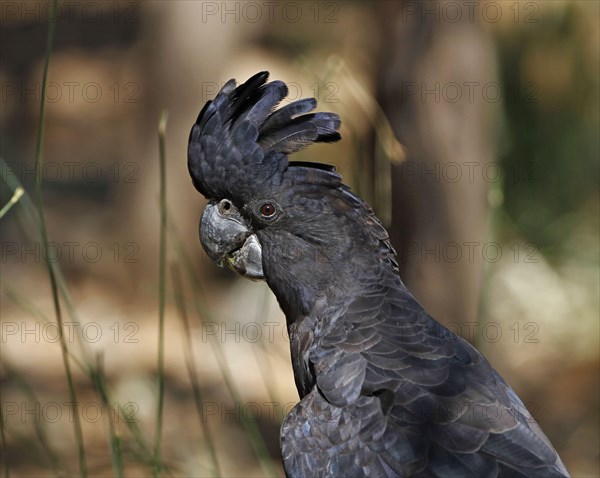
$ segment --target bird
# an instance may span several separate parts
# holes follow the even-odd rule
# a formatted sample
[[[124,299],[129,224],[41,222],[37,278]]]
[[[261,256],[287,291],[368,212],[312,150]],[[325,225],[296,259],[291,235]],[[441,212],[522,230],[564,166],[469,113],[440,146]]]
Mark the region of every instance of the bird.
[[[287,477],[565,477],[569,475],[557,452],[515,392],[479,351],[431,317],[404,286],[388,233],[369,205],[342,182],[342,177],[330,163],[291,161],[288,156],[315,143],[332,143],[341,139],[339,115],[329,112],[314,112],[318,102],[313,98],[304,98],[279,106],[289,92],[284,81],[268,81],[269,73],[263,70],[239,85],[232,79],[226,83],[214,98],[204,105],[190,131],[188,147],[188,167],[194,188],[209,200],[200,219],[200,241],[207,255],[219,266],[226,266],[248,279],[266,281],[285,315],[290,344],[292,369],[300,400],[282,422],[280,440],[283,467]]]

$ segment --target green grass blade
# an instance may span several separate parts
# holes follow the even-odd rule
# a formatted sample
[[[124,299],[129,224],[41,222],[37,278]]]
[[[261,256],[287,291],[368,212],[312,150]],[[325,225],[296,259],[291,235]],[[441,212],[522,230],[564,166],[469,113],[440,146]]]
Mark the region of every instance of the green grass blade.
[[[119,420],[125,423],[137,447],[131,450],[136,460],[151,467],[154,460],[152,451],[146,442],[144,435],[135,422],[128,420],[127,411],[118,406]],[[36,319],[46,323],[53,322],[26,297],[13,288],[4,281],[0,281],[1,288],[13,302]],[[28,227],[31,231],[25,230],[28,239],[32,241],[38,240],[34,235],[34,231],[38,232],[40,228],[39,218],[36,207],[25,190],[19,203],[19,212],[24,215]],[[66,305],[71,319],[78,324],[81,324],[67,284],[58,262],[52,262],[52,266],[62,298]],[[91,356],[80,334],[76,334],[84,359],[80,359],[74,355],[72,350],[68,350],[68,355],[75,365],[87,375],[91,382],[95,383],[95,376],[97,372],[94,365],[87,357]],[[24,190],[18,178],[0,155],[0,179],[14,192],[20,189]],[[120,436],[111,436],[111,442],[119,445],[119,452],[122,456],[122,440]],[[109,395],[104,384],[104,391],[96,391]],[[36,431],[38,439],[42,436]],[[81,326],[76,329],[81,330]],[[108,397],[108,402],[112,403]],[[44,447],[44,443],[40,444]]]
[[[128,412],[119,405],[116,410],[119,414],[118,419],[126,425],[133,438],[138,450],[133,452],[137,461],[147,465],[152,466],[154,460],[152,451],[146,442],[143,434],[135,422],[129,419]],[[87,375],[101,399],[102,403],[111,404],[110,393],[101,373],[99,375],[97,367],[81,361],[69,351],[69,356],[76,366]],[[3,291],[6,293],[7,297],[23,310],[42,322],[50,323],[51,321],[43,312],[24,296],[4,282],[0,282]],[[120,455],[122,455],[122,438],[115,432],[111,432],[111,446],[118,446]],[[43,438],[38,429],[36,432],[39,440]],[[39,441],[44,449],[45,442]],[[115,464],[113,461],[113,469]]]
[[[158,402],[156,416],[156,426],[154,448],[154,455],[153,476],[158,477],[161,470],[161,447],[164,400],[164,324],[166,279],[165,275],[166,261],[166,248],[167,216],[166,193],[166,165],[165,134],[167,118],[167,114],[164,110],[160,115],[158,130],[159,145],[160,185],[160,235],[159,258],[159,328],[158,359]]]
[[[120,437],[116,432],[111,413],[111,406],[108,393],[105,385],[102,355],[98,354],[96,357],[96,367],[90,372],[90,377],[100,397],[102,405],[107,414],[108,420],[109,438],[109,442],[111,453],[111,460],[115,477],[120,478],[124,477],[123,463],[121,449]]]
[[[50,61],[56,28],[57,16],[57,1],[53,0],[48,17],[48,33],[41,90],[40,111],[36,142],[35,165],[35,188],[41,237],[43,246],[48,250],[48,238],[43,207],[43,195],[42,191],[43,173],[43,138],[45,118],[46,94],[46,88]],[[77,395],[74,386],[68,354],[67,344],[64,337],[63,321],[56,277],[52,265],[53,259],[46,253],[45,258],[51,285],[54,307],[59,333],[59,339],[70,399],[74,409],[73,418],[73,427],[78,449],[79,467],[82,478],[87,478],[87,467],[83,434],[79,415]]]
[[[55,476],[68,476],[65,465],[61,460],[60,457],[54,449],[43,425],[43,420],[33,420],[33,425],[36,438]],[[7,380],[14,383],[23,393],[29,402],[34,403],[42,403],[40,399],[36,394],[32,386],[26,381],[24,377],[17,372],[15,368],[4,359],[2,365],[5,371]],[[4,461],[6,467],[8,467],[8,460]]]
[[[194,360],[193,350],[191,340],[191,335],[181,276],[178,266],[172,265],[172,271],[174,300],[177,307],[184,331],[184,350],[186,365],[192,388],[196,411],[205,436],[205,442],[208,453],[212,460],[213,472],[214,476],[218,478],[222,476],[216,451],[213,438],[208,425],[203,419],[203,401]]]
[[[0,219],[17,203],[24,193],[24,189],[22,187],[18,187],[14,192],[13,196],[11,198],[7,204],[0,209]]]
[[[274,373],[268,356],[267,345],[262,338],[258,342],[258,347],[251,347],[258,364],[258,367],[266,387],[270,402],[273,404],[279,402],[276,400],[277,394],[273,384]],[[269,289],[265,287],[263,294],[256,311],[255,323],[260,323],[261,319],[263,320],[267,313],[268,309],[270,295],[271,293]]]
[[[5,291],[7,297],[23,310],[28,313],[33,317],[42,322],[48,323],[52,323],[52,320],[45,315],[37,306],[24,295],[20,293],[15,289],[8,285],[4,281],[0,281],[1,290]],[[88,373],[89,367],[72,353],[69,349],[67,352],[70,359],[84,372]]]
[[[202,301],[204,301],[204,292],[197,274],[193,267],[193,263],[183,244],[177,233],[175,226],[171,223],[171,230],[175,240],[175,246],[180,263],[183,263],[191,285],[194,292],[194,304],[198,318],[202,322],[204,322],[203,316],[207,318],[209,322],[213,322],[209,309],[202,306]],[[277,472],[273,464],[264,441],[257,424],[253,421],[248,420],[242,413],[242,424],[252,447],[260,463],[263,470],[267,476],[278,477]],[[218,341],[215,336],[211,336],[210,343],[226,387],[233,401],[238,404],[242,404],[241,394],[234,379],[223,351]]]
[[[27,192],[23,187],[18,178],[0,155],[0,179],[13,191],[13,195],[22,189],[19,205],[20,212],[24,214],[29,229],[26,233],[26,237],[32,242],[38,240],[39,231],[41,227],[36,206]],[[52,261],[51,265],[57,282],[61,297],[65,304],[71,320],[77,323],[77,330],[81,330],[81,322],[76,310],[68,287],[58,261]],[[76,334],[78,344],[85,362],[90,363],[88,359],[90,356],[87,345],[80,334]]]
[[[5,432],[5,419],[3,411],[4,407],[0,405],[0,458],[3,465],[4,477],[9,478],[10,474],[10,470],[8,461],[7,442]],[[1,399],[0,403],[2,403]]]

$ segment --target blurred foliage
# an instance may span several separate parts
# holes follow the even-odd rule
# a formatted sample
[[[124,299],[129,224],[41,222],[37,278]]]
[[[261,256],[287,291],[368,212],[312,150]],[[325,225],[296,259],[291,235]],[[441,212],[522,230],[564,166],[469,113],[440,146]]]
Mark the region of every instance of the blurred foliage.
[[[595,61],[590,61],[593,38],[585,38],[596,17],[588,14],[586,3],[578,3],[547,11],[543,22],[528,24],[526,28],[512,28],[497,44],[505,114],[504,134],[501,140],[499,160],[504,172],[504,209],[522,235],[550,256],[560,255],[566,230],[571,229],[590,214],[597,219],[597,199],[599,188],[598,153],[599,149],[598,122],[598,72],[594,70]]]

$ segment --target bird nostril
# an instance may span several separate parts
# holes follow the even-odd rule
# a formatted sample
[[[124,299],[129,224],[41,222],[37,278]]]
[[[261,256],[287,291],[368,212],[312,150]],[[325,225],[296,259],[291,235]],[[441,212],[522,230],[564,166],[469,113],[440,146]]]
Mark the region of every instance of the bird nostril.
[[[222,214],[226,214],[231,211],[232,206],[231,202],[229,200],[223,199],[219,204],[219,209]]]

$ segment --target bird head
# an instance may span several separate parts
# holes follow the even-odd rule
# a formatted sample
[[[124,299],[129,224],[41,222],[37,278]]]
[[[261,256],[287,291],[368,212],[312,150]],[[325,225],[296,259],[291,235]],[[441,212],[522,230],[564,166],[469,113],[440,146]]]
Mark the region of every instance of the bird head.
[[[335,277],[345,274],[352,275],[352,269],[361,266],[359,258],[351,257],[356,245],[378,249],[390,249],[385,230],[364,202],[343,185],[335,167],[326,164],[289,161],[287,156],[315,142],[332,142],[340,140],[340,118],[334,113],[310,113],[316,108],[316,100],[312,98],[299,100],[275,109],[289,91],[282,81],[267,82],[268,72],[260,72],[238,87],[233,79],[226,83],[213,100],[206,103],[191,130],[188,149],[188,165],[194,186],[209,200],[200,222],[200,237],[203,248],[211,259],[221,266],[227,265],[244,277],[255,280],[266,279],[286,314],[306,313],[319,295]]]

